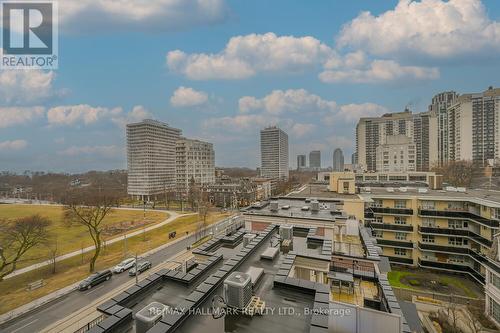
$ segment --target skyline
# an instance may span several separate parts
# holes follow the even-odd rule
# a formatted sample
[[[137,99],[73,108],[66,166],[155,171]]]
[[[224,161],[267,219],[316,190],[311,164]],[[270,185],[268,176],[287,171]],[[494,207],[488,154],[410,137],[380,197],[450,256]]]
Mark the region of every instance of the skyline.
[[[395,1],[347,4],[320,2],[315,3],[275,1],[271,4],[261,1],[248,3],[217,0],[209,2],[188,1],[178,8],[174,1],[158,0],[164,10],[155,11],[147,6],[132,24],[112,19],[89,28],[90,5],[86,2],[79,7],[68,1],[60,6],[59,70],[53,71],[0,71],[0,157],[2,170],[22,171],[26,170],[79,172],[89,170],[126,169],[124,124],[152,117],[182,130],[185,136],[214,143],[217,166],[259,166],[259,130],[270,125],[281,126],[290,136],[289,166],[294,167],[297,155],[320,149],[328,167],[334,148],[342,148],[345,156],[350,156],[355,146],[355,126],[359,117],[402,111],[408,105],[413,112],[425,112],[434,94],[452,89],[459,93],[482,92],[490,86],[499,87],[500,60],[496,56],[500,47],[500,3],[493,1],[459,0],[447,2],[432,0],[412,3]],[[129,19],[136,5],[114,9],[104,6],[94,9],[102,17],[110,17],[119,12]],[[388,31],[397,31],[384,41],[376,37]],[[176,11],[181,13],[174,21],[171,14]],[[209,3],[211,11],[202,6]],[[459,46],[472,45],[467,50]]]

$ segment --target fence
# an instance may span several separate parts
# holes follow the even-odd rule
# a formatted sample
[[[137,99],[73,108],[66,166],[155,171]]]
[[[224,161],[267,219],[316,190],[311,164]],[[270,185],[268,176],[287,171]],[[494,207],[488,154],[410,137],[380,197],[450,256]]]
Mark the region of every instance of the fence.
[[[88,323],[84,326],[74,332],[75,333],[84,333],[90,330],[94,327],[96,326],[104,320],[104,315],[101,315],[92,321]]]
[[[484,308],[485,304],[485,300],[477,298],[472,298],[464,296],[449,294],[436,293],[432,292],[427,292],[418,290],[393,287],[393,290],[396,296],[400,300],[412,301],[412,296],[416,296],[425,297],[441,301],[458,304],[464,305],[468,305],[479,308]]]

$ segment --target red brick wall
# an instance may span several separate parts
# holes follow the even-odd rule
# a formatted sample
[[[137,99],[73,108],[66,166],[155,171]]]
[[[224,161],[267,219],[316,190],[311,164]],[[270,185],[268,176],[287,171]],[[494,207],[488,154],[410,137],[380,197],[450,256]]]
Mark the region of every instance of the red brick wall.
[[[253,221],[252,224],[252,231],[261,231],[265,230],[265,229],[269,224],[270,223],[262,222],[257,222]]]

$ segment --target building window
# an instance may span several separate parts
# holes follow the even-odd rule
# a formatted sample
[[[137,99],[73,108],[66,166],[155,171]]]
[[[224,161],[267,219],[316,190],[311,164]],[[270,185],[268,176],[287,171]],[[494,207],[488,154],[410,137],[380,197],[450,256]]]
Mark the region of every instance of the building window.
[[[375,199],[372,204],[372,207],[379,208],[383,207],[383,200],[377,199]]]
[[[464,226],[464,221],[458,220],[448,220],[448,228],[455,229],[462,229]]]
[[[422,235],[422,242],[425,243],[435,243],[435,236],[433,235]]]
[[[381,216],[375,216],[374,218],[374,222],[377,223],[383,223],[383,217]]]
[[[405,240],[407,239],[407,235],[406,233],[396,232],[395,235],[395,239],[400,240]]]
[[[374,230],[373,232],[373,236],[376,238],[382,238],[383,236],[383,231],[381,230]]]
[[[489,272],[490,278],[489,280],[490,284],[494,285],[496,288],[500,290],[500,277],[494,274],[493,272]]]
[[[454,263],[461,264],[465,263],[464,257],[462,256],[451,256],[448,258],[448,262],[450,263]]]
[[[435,224],[435,219],[431,218],[423,218],[422,221],[422,226],[427,227],[435,227],[436,223]]]
[[[395,208],[401,208],[399,209],[406,208],[406,200],[396,200],[395,203]]]
[[[500,304],[496,303],[496,301],[490,297],[489,298],[489,303],[490,305],[489,314],[498,324],[500,321]]]
[[[394,254],[400,256],[406,256],[407,252],[406,249],[402,248],[394,248]]]
[[[467,244],[467,240],[464,239],[460,237],[449,237],[448,240],[449,245],[458,246],[468,245]]]
[[[422,201],[422,209],[429,209],[431,210],[435,209],[435,202],[433,201]]]
[[[407,222],[407,221],[406,217],[396,216],[394,220],[395,224],[406,224]]]

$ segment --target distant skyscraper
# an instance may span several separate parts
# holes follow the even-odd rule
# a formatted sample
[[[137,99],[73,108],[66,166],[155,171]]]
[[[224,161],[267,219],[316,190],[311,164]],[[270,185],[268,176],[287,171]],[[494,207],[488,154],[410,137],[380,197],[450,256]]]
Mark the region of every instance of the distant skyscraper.
[[[138,196],[145,200],[152,195],[163,193],[165,188],[174,189],[176,185],[176,143],[181,134],[181,130],[173,128],[162,122],[151,120],[145,120],[141,122],[128,124],[126,128],[127,142],[128,191],[128,194]]]
[[[306,168],[306,155],[297,155],[297,169],[299,170],[305,168]]]
[[[334,151],[333,156],[333,171],[335,171],[339,172],[344,171],[344,157],[342,149],[338,148],[337,147]]]
[[[358,164],[357,154],[355,151],[353,154],[352,152],[351,159],[351,164],[353,165]]]
[[[441,165],[449,160],[449,135],[450,131],[449,127],[452,123],[452,119],[448,120],[448,108],[456,103],[459,95],[453,91],[438,93],[432,99],[431,105],[429,105],[429,111],[435,115],[437,119],[437,162]]]
[[[311,151],[309,154],[309,167],[315,169],[320,169],[321,167],[321,152],[318,150],[314,151]]]
[[[212,143],[205,142],[197,140],[183,138],[178,140],[176,146],[176,169],[177,187],[180,192],[188,193],[190,182],[193,178],[196,184],[203,185],[215,183],[215,154]]]
[[[403,112],[385,114],[381,117],[361,118],[358,123],[356,129],[356,149],[358,164],[363,170],[374,171],[377,169],[377,148],[387,142],[387,138],[394,135],[404,135],[408,137],[415,143],[416,149],[415,164],[417,171],[427,171],[437,159],[437,117],[431,112],[427,112],[414,114],[407,109]]]
[[[288,136],[284,131],[277,127],[275,126],[263,129],[260,133],[261,155],[261,177],[284,179],[288,178],[289,174]]]

